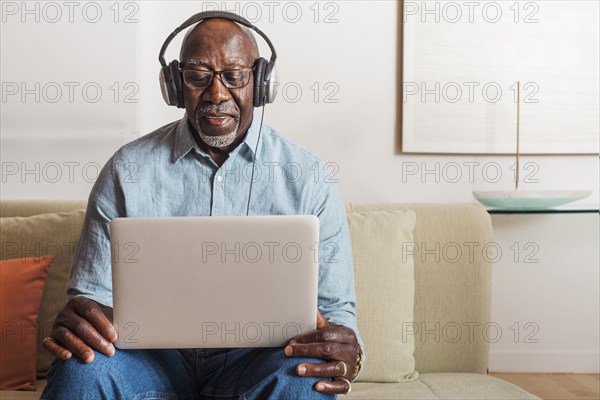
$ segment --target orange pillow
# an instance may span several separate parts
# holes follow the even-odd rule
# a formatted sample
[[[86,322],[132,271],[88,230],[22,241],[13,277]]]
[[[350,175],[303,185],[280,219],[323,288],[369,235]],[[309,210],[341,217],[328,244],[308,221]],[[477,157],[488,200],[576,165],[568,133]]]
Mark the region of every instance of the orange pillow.
[[[36,328],[37,320],[41,299],[49,268],[54,259],[54,256],[44,256],[0,261],[0,320],[1,324],[0,357],[0,390],[36,390],[36,353],[37,347]]]

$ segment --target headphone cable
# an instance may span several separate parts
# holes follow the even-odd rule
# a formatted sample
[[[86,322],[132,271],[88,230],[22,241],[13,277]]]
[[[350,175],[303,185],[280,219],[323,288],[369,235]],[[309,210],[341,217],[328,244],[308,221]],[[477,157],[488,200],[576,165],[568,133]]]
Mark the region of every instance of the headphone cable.
[[[260,141],[263,123],[265,106],[264,102],[263,101],[262,109],[260,126],[258,136],[258,138],[255,146],[252,166],[252,170],[248,197],[247,208],[247,217],[249,214],[249,210],[252,188],[253,184],[253,180],[255,168],[255,164],[257,155],[258,146]]]

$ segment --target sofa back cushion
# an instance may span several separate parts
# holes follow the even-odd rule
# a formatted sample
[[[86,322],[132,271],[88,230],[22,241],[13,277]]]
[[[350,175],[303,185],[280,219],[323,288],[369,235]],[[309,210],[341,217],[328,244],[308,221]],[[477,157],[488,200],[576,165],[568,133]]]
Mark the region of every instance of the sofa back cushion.
[[[461,372],[486,373],[489,357],[491,306],[491,262],[495,255],[489,253],[495,251],[490,216],[482,206],[477,204],[379,203],[348,203],[347,212],[386,210],[413,210],[416,215],[416,224],[414,232],[414,247],[411,252],[414,258],[415,285],[414,324],[405,325],[403,335],[414,337],[416,370],[420,373],[441,372]]]
[[[413,231],[416,220],[415,212],[408,210],[401,211],[372,211],[347,213],[351,237],[357,299],[358,328],[364,342],[366,359],[358,380],[374,382],[405,382],[414,380],[419,376],[415,369],[413,336],[402,336],[403,326],[414,322],[413,312],[414,298],[414,267],[412,255],[407,255],[403,248],[413,243]]]
[[[37,331],[38,353],[36,370],[38,378],[44,378],[53,356],[42,348],[41,341],[50,334],[55,316],[63,307],[66,301],[66,290],[75,248],[78,242],[82,227],[85,210],[81,209],[75,211],[50,214],[43,214],[25,217],[0,218],[0,260],[4,260],[27,257],[38,257],[48,255],[54,256],[54,261],[48,273],[48,277],[42,297],[37,324]]]
[[[68,212],[80,209],[85,209],[87,205],[86,200],[0,200],[0,218],[13,217],[27,217],[36,215],[63,212]]]

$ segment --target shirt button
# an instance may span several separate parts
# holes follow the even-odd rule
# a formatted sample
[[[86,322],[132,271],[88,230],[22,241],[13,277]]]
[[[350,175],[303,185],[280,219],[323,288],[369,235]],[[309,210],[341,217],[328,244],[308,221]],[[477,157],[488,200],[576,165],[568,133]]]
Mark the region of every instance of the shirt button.
[[[217,180],[220,184],[223,180],[223,177],[220,175],[218,177],[217,175]]]

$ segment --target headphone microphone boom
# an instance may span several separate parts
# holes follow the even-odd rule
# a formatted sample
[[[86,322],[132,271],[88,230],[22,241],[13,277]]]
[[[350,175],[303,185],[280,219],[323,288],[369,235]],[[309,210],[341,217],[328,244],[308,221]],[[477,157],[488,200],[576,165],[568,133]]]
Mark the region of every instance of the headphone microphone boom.
[[[277,94],[278,80],[278,75],[275,67],[275,63],[277,56],[274,46],[266,35],[259,29],[246,19],[234,13],[225,11],[208,11],[201,12],[192,16],[184,22],[169,35],[163,44],[159,54],[159,60],[161,67],[159,78],[163,99],[169,105],[181,108],[185,108],[183,97],[183,81],[179,66],[179,60],[174,60],[167,65],[164,58],[164,55],[168,46],[175,36],[185,29],[203,20],[214,18],[225,19],[247,27],[251,29],[261,36],[269,46],[271,52],[271,56],[268,62],[261,56],[256,62],[254,72],[253,107],[260,107],[273,102]]]

